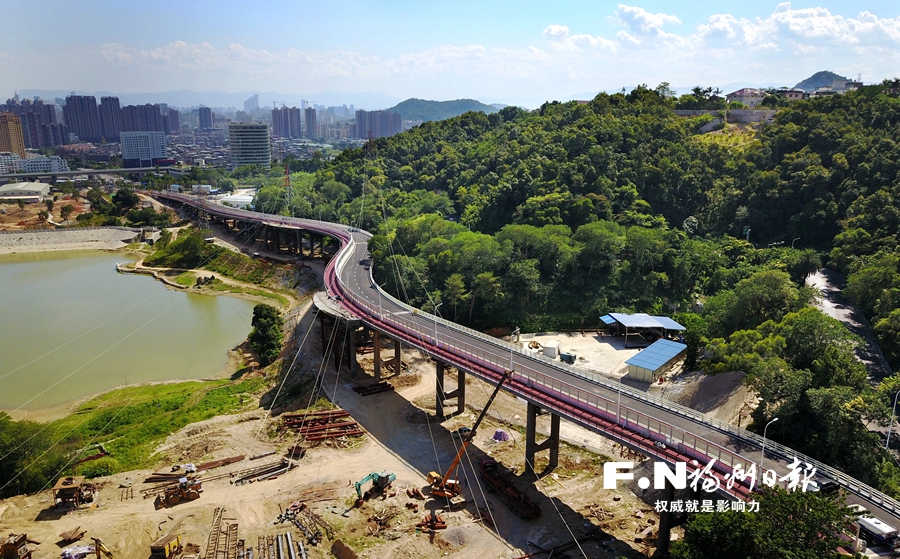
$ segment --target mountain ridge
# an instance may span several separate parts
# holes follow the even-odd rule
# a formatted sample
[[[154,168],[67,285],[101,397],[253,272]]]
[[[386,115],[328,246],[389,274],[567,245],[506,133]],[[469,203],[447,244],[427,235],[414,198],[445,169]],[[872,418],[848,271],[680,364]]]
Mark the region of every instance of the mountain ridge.
[[[387,110],[394,112],[400,112],[403,120],[426,121],[446,120],[470,111],[476,111],[488,114],[497,112],[498,108],[473,99],[461,99],[445,101],[438,101],[410,98]]]

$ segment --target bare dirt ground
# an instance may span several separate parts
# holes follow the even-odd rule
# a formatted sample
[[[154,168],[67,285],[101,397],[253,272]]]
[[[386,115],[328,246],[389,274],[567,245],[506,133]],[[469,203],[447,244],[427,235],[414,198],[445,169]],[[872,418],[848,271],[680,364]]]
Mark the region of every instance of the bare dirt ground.
[[[651,504],[644,503],[623,485],[616,491],[602,489],[602,463],[610,459],[641,460],[628,451],[591,432],[563,421],[559,468],[537,481],[524,470],[524,404],[505,392],[499,395],[454,475],[461,480],[467,503],[462,508],[440,513],[450,527],[434,537],[415,528],[426,512],[444,510],[446,503],[429,498],[422,502],[408,497],[404,489],[416,486],[428,494],[425,476],[429,471],[445,472],[460,443],[449,431],[472,424],[493,388],[471,376],[466,379],[468,408],[442,422],[434,417],[435,379],[433,363],[418,351],[403,349],[402,358],[411,368],[388,379],[397,390],[361,398],[352,387],[373,382],[373,353],[357,356],[363,371],[354,382],[346,370],[336,376],[332,359],[324,364],[314,310],[296,318],[297,327],[288,344],[292,354],[281,369],[290,372],[261,401],[277,401],[276,413],[305,408],[314,401],[308,394],[293,393],[291,388],[320,379],[320,392],[351,414],[368,433],[364,437],[310,447],[296,469],[277,478],[237,487],[224,478],[204,483],[201,499],[154,511],[152,499],[141,499],[141,482],[150,470],[127,472],[96,480],[102,485],[95,503],[67,513],[53,509],[49,491],[0,501],[0,533],[23,533],[40,542],[36,558],[60,555],[59,534],[80,525],[90,537],[100,537],[119,559],[146,559],[149,543],[181,522],[180,532],[204,554],[215,507],[224,507],[226,523],[235,522],[247,547],[256,547],[259,537],[290,532],[296,540],[304,535],[290,524],[273,524],[283,506],[302,499],[337,530],[336,536],[365,558],[512,558],[554,546],[597,529],[602,535],[569,552],[570,557],[608,558],[649,556],[655,548],[639,534],[649,527],[651,542],[659,521]],[[167,471],[170,465],[275,451],[276,455],[214,470],[209,475],[276,460],[301,440],[263,407],[253,404],[240,414],[217,417],[171,434],[158,448],[159,464],[155,471]],[[729,418],[742,410],[746,395],[739,379],[721,375],[708,380],[687,375],[659,388],[671,398]],[[539,520],[526,521],[516,517],[494,494],[485,492],[476,468],[482,455],[490,455],[514,471],[518,488],[526,492],[543,510]],[[375,498],[356,508],[354,483],[371,472],[392,471],[398,476],[387,496]],[[135,481],[135,499],[120,500],[120,483]],[[333,557],[328,540],[311,551],[310,557]],[[508,442],[495,442],[490,438],[499,428],[511,435]],[[537,431],[549,432],[549,417],[540,416]],[[547,462],[547,452],[539,453],[535,469],[541,471]],[[582,347],[587,363],[604,361]],[[452,370],[445,381],[449,390],[457,383]],[[382,357],[388,360],[394,353],[388,342]],[[409,502],[418,502],[418,513],[405,508]],[[620,354],[610,353],[607,357],[625,361]],[[449,401],[445,413],[456,411]]]
[[[26,204],[21,211],[17,204],[0,202],[0,231],[7,231],[24,230],[33,228],[52,227],[50,223],[42,222],[39,218],[40,211],[47,209],[45,203]],[[85,211],[85,202],[81,197],[76,201],[69,197],[63,197],[54,202],[54,206],[49,217],[49,221],[60,223],[65,223],[60,214],[61,208],[66,205],[73,205],[75,209],[69,217],[69,222],[74,223],[75,218]]]

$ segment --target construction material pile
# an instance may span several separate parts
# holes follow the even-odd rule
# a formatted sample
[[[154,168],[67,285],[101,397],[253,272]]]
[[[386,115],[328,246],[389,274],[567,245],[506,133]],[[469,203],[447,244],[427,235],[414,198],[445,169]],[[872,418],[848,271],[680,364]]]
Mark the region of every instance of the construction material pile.
[[[303,414],[283,414],[282,417],[284,426],[297,430],[302,437],[308,442],[315,442],[343,437],[356,437],[365,434],[364,430],[351,418],[349,412],[339,409],[325,411],[311,412]]]
[[[362,396],[367,396],[379,393],[396,390],[394,386],[386,381],[381,381],[377,383],[353,387],[353,390],[358,394]]]
[[[244,469],[232,475],[235,479],[231,482],[235,485],[242,485],[245,483],[251,483],[268,479],[274,479],[280,475],[289,471],[297,467],[296,463],[283,457],[282,459],[251,468]]]
[[[334,539],[335,533],[334,528],[326,521],[304,503],[299,501],[295,501],[277,517],[273,524],[278,524],[288,522],[292,523],[303,532],[306,537],[309,544],[316,547],[323,540],[323,536],[327,536],[328,539]]]

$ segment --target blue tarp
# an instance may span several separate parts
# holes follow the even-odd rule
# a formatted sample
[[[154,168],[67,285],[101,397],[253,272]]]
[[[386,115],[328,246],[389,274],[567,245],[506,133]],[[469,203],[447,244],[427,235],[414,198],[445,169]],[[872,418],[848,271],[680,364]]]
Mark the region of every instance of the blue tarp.
[[[615,323],[617,321],[609,315],[608,314],[600,317],[600,319],[603,323],[607,325],[611,325]]]
[[[686,350],[687,346],[681,343],[661,339],[656,341],[650,346],[643,350],[633,357],[625,361],[626,364],[650,370],[654,372],[668,363],[682,352]]]

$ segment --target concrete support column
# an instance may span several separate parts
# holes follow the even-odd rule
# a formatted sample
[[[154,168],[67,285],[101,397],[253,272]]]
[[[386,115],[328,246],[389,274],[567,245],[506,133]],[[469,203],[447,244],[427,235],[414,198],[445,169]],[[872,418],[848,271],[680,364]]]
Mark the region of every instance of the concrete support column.
[[[436,370],[436,416],[440,418],[447,417],[444,411],[444,401],[454,399],[455,397],[457,409],[455,415],[461,413],[465,408],[465,374],[462,370],[457,370],[457,386],[455,390],[447,392],[445,388],[445,380],[444,375],[448,365],[439,360],[435,360]]]
[[[436,381],[436,391],[435,395],[436,399],[435,410],[437,418],[442,419],[445,417],[443,403],[446,396],[444,388],[444,380],[445,364],[441,361],[437,360],[435,361]]]
[[[395,337],[394,341],[394,345],[395,353],[394,357],[395,369],[395,374],[399,374],[402,372],[401,363],[401,344],[399,339]]]
[[[381,334],[376,329],[373,333],[373,346],[374,350],[373,354],[374,364],[374,371],[375,379],[378,380],[381,378]]]
[[[669,510],[669,506],[665,506],[665,511],[659,513],[660,520],[659,523],[659,529],[657,541],[657,549],[653,556],[663,557],[668,556],[671,536],[671,530],[673,523],[672,514]],[[660,500],[670,503],[674,500],[675,489],[667,478],[661,495]]]
[[[540,412],[540,407],[529,402],[527,403],[526,424],[526,467],[531,470],[533,474],[537,476],[537,472],[534,470],[535,458],[535,454],[543,450],[550,450],[549,461],[547,471],[554,469],[558,466],[559,446],[560,419],[558,415],[551,413],[551,420],[550,433],[549,437],[539,444],[536,440],[536,419]]]
[[[348,326],[346,331],[349,338],[349,346],[348,361],[350,372],[350,377],[352,380],[356,380],[358,375],[358,363],[356,349],[356,331],[352,329]]]

